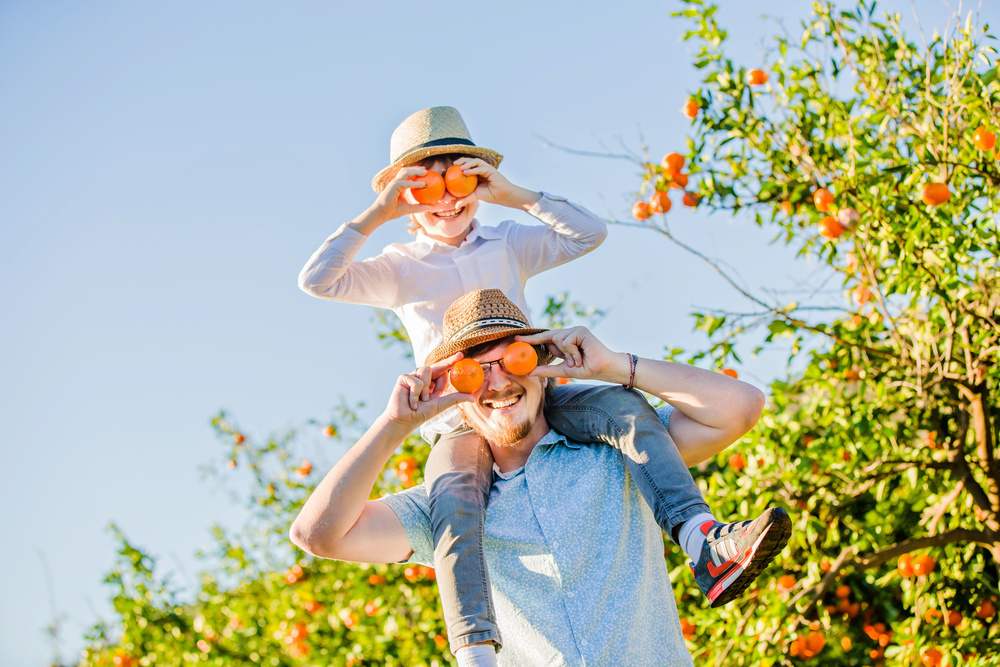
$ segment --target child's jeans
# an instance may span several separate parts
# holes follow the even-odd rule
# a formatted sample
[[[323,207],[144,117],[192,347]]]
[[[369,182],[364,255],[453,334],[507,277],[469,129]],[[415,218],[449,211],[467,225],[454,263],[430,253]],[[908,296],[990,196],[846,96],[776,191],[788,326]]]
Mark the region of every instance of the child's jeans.
[[[492,479],[493,458],[488,445],[470,430],[465,428],[444,435],[433,444],[425,469],[425,479],[428,489],[436,575],[452,652],[471,644],[492,641],[499,647],[502,642],[496,622],[484,552],[484,520]],[[557,386],[551,381],[545,400],[545,415],[549,425],[570,440],[583,443],[604,442],[619,450],[630,474],[661,527],[670,537],[687,518],[710,511],[677,449],[655,411],[641,394],[619,386],[573,384]]]

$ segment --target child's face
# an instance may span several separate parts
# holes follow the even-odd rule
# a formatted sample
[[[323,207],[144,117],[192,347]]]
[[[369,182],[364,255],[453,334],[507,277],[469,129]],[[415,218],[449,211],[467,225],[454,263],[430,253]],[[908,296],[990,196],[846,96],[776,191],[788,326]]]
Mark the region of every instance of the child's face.
[[[413,214],[413,218],[422,228],[426,235],[439,241],[455,246],[460,245],[469,232],[478,204],[475,193],[460,200],[446,190],[444,196],[430,211]],[[431,171],[435,171],[443,175],[453,162],[450,158],[433,157],[423,161],[419,164]]]

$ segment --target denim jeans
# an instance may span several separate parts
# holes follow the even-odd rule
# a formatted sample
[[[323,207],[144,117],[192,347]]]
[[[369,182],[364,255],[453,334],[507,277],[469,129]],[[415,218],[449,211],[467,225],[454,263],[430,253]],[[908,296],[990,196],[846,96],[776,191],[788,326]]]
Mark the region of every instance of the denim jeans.
[[[452,652],[466,645],[490,641],[498,647],[503,643],[496,622],[484,552],[484,524],[492,478],[493,455],[483,439],[465,427],[440,437],[433,445],[424,471],[430,502],[430,519],[435,547],[434,554],[437,581]],[[640,393],[615,385],[555,385],[550,382],[545,401],[545,416],[550,426],[573,442],[606,443],[620,451],[628,471],[661,527],[672,539],[676,528],[696,514],[710,511],[674,443],[656,413]]]

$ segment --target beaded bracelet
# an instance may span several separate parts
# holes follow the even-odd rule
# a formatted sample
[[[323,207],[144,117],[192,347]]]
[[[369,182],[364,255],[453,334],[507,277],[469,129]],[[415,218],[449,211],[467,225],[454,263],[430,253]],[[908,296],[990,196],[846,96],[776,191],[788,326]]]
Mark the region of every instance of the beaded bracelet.
[[[633,389],[634,384],[635,372],[637,364],[638,359],[637,355],[626,353],[629,359],[630,365],[630,377],[628,385],[622,385],[627,390]]]

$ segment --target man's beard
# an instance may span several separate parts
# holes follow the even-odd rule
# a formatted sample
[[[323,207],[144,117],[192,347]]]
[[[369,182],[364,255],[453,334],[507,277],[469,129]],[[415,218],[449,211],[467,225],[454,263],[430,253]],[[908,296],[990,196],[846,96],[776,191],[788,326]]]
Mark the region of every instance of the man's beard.
[[[542,412],[543,402],[540,401],[536,413],[519,422],[512,423],[508,421],[501,426],[496,426],[493,422],[487,421],[483,424],[476,423],[463,411],[464,424],[471,428],[481,437],[492,445],[501,447],[515,445],[528,436]],[[517,392],[510,392],[489,397],[490,400],[500,400],[513,395]],[[521,395],[521,400],[525,400],[526,393]]]

